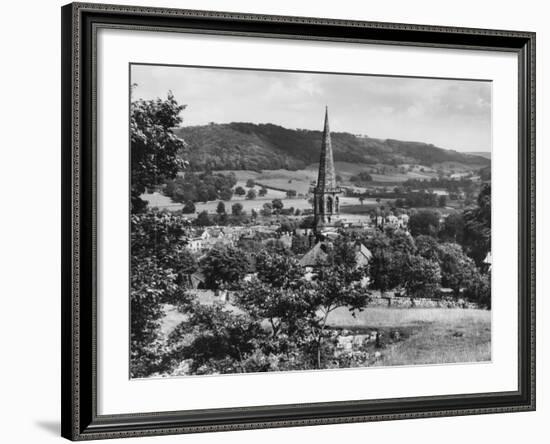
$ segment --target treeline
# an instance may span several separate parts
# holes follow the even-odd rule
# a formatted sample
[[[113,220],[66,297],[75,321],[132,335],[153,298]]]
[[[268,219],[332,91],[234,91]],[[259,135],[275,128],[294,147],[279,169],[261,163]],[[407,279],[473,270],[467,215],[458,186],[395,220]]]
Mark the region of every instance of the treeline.
[[[174,133],[186,141],[187,147],[181,151],[183,157],[188,160],[191,169],[198,170],[244,169],[257,171],[265,169],[301,169],[318,159],[321,142],[321,131],[290,129],[271,124],[257,124],[242,122],[177,128]],[[333,132],[332,137],[333,152],[335,161],[343,161],[352,163],[397,165],[407,163],[430,165],[440,162],[456,162],[469,165],[490,165],[489,160],[479,156],[468,155],[422,143],[376,139],[347,133]]]
[[[475,188],[475,183],[471,179],[467,178],[454,179],[446,178],[433,178],[428,180],[413,179],[409,179],[402,183],[401,187],[408,189],[428,189],[439,188],[444,189],[450,192],[456,192],[462,190],[469,190]]]
[[[352,175],[349,180],[354,183],[372,182],[373,180],[372,176],[366,171],[363,171],[356,175]]]
[[[167,181],[164,193],[174,201],[182,203],[193,202],[205,202],[215,200],[230,200],[233,194],[233,188],[237,182],[234,173],[226,174],[206,172],[200,173],[187,172],[182,176],[177,176],[175,179]]]
[[[438,206],[443,207],[446,203],[446,196],[443,195],[439,196],[432,192],[411,192],[406,194],[402,197],[396,199],[394,205],[399,208],[407,207],[411,208],[420,207],[434,207]]]

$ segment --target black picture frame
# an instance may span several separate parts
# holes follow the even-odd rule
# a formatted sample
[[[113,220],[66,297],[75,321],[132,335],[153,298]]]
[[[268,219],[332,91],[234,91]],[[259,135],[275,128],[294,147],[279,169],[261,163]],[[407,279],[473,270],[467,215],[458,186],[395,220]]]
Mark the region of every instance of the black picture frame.
[[[275,16],[79,3],[73,3],[62,7],[62,79],[62,432],[62,437],[78,440],[325,424],[523,411],[535,410],[535,33],[312,18]],[[284,38],[500,51],[517,53],[519,68],[519,130],[518,149],[519,169],[518,198],[519,230],[518,391],[460,395],[301,404],[101,416],[97,414],[97,393],[95,365],[96,339],[96,176],[97,172],[95,139],[95,32],[101,27],[207,33]]]

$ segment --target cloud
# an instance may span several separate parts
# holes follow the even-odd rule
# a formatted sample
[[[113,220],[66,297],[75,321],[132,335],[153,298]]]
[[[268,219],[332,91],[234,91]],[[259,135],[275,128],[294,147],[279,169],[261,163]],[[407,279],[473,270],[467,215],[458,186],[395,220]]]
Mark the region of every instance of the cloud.
[[[324,105],[329,105],[332,130],[366,134],[373,137],[424,141],[444,147],[465,151],[491,150],[491,83],[486,81],[455,80],[358,75],[343,75],[228,69],[133,65],[132,70],[132,81],[138,84],[133,97],[151,98],[166,95],[167,90],[172,90],[178,101],[189,106],[183,113],[185,125],[193,125],[220,122],[243,121],[261,123],[272,123],[292,128],[322,129]]]

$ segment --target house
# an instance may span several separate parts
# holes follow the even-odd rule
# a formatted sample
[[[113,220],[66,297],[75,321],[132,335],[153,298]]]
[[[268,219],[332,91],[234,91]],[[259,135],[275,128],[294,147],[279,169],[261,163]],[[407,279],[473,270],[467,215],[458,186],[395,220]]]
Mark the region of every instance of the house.
[[[188,239],[186,247],[192,252],[197,253],[195,252],[199,252],[203,249],[204,243],[203,245],[204,239],[201,237],[194,237]]]
[[[329,242],[318,242],[300,259],[299,264],[304,267],[314,267],[321,266],[325,265],[328,258],[328,254],[329,250],[332,246]]]
[[[314,245],[299,261],[300,265],[307,268],[313,268],[322,266],[326,264],[330,250],[332,249],[332,243],[329,241],[321,241]],[[372,254],[368,248],[362,244],[350,242],[349,245],[354,248],[355,254],[356,266],[360,267],[368,265],[372,257]]]
[[[486,256],[483,262],[487,270],[487,271],[491,271],[492,265],[492,256],[491,251],[489,251]]]
[[[194,289],[199,289],[203,288],[205,283],[206,279],[203,273],[199,271],[197,271],[189,276],[190,284],[191,282],[191,287]]]

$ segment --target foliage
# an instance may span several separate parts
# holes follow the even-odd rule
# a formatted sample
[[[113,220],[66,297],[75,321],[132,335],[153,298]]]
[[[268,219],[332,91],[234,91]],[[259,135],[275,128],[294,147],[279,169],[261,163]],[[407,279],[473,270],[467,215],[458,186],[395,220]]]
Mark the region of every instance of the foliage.
[[[410,256],[402,261],[402,269],[401,278],[403,286],[409,295],[413,296],[420,295],[424,297],[428,297],[432,296],[441,283],[441,272],[439,264],[435,261],[431,261],[421,256]]]
[[[190,214],[195,213],[196,209],[195,204],[191,201],[187,201],[182,209],[182,213]]]
[[[205,287],[211,289],[218,289],[224,287],[232,288],[239,282],[250,269],[249,258],[239,249],[231,247],[227,248],[212,248],[200,261],[200,265],[205,276]]]
[[[190,165],[193,170],[238,170],[245,169],[255,171],[280,168],[294,170],[303,168],[310,164],[312,159],[317,159],[319,154],[319,142],[322,136],[322,132],[298,129],[294,130],[271,124],[256,124],[243,122],[224,124],[212,124],[201,126],[179,128],[176,133],[189,143],[189,157]],[[348,133],[332,132],[332,145],[335,161],[369,164],[394,164],[411,163],[425,165],[444,162],[454,162],[470,165],[486,166],[490,164],[490,160],[480,157],[442,149],[429,144],[360,137]]]
[[[440,226],[440,216],[438,212],[429,210],[422,210],[412,215],[409,220],[409,227],[411,234],[415,237],[419,235],[429,235],[434,237],[438,234]]]
[[[131,321],[130,326],[130,369],[132,377],[146,376],[160,370],[162,364],[161,359],[162,342],[159,329],[163,303],[184,298],[182,283],[185,275],[193,272],[197,265],[185,247],[185,236],[187,224],[183,216],[167,212],[149,211],[131,216],[131,257],[130,300]]]
[[[442,229],[439,233],[439,237],[442,241],[449,242],[453,242],[461,244],[463,243],[464,229],[464,218],[462,213],[453,213],[455,214],[450,214],[445,218]]]
[[[292,288],[296,287],[296,283],[299,283],[304,273],[304,271],[298,263],[296,259],[285,255],[273,254],[273,252],[262,251],[255,256],[255,262],[257,277],[260,281],[268,284],[274,287],[283,287]]]
[[[403,230],[398,229],[392,231],[389,237],[389,244],[390,248],[394,251],[406,254],[413,254],[416,252],[416,248],[415,241],[412,237],[408,232]]]
[[[475,262],[464,253],[461,246],[453,243],[446,243],[438,245],[438,252],[441,271],[442,285],[452,289],[457,297],[461,288],[470,285],[471,281],[477,273]]]
[[[236,183],[236,178],[233,173],[227,174],[217,173],[213,174],[209,172],[197,173],[188,172],[183,176],[179,176],[172,180],[167,180],[164,193],[176,202],[184,202],[188,201],[195,202],[205,202],[218,199],[225,200],[230,200],[233,194],[232,188]]]
[[[272,204],[268,202],[267,202],[265,203],[264,203],[261,210],[260,209],[260,214],[265,217],[267,217],[271,216],[272,212]]]
[[[243,205],[240,203],[236,203],[232,205],[232,215],[235,216],[239,216],[243,214],[244,214],[243,209]]]
[[[286,195],[288,198],[292,198],[296,196],[297,194],[296,190],[291,189],[286,191]]]
[[[255,199],[257,195],[256,191],[255,190],[251,188],[252,189],[249,189],[246,195],[246,199],[251,200]]]
[[[436,239],[431,236],[427,235],[418,235],[415,239],[417,249],[417,253],[421,256],[431,261],[439,261],[439,251],[438,247],[439,245]]]
[[[209,226],[214,225],[214,222],[206,210],[202,210],[198,215],[194,222],[195,225],[200,226]]]
[[[370,288],[380,290],[382,295],[388,290],[395,287],[399,282],[400,265],[401,263],[400,256],[389,250],[378,248],[372,252],[373,255],[369,263]]]
[[[308,236],[300,235],[294,235],[292,239],[292,243],[291,248],[292,252],[297,255],[300,255],[304,254],[308,252],[310,248],[310,242]]]
[[[491,186],[487,184],[482,189],[477,200],[477,206],[470,210],[464,212],[464,239],[463,241],[465,249],[468,255],[473,258],[477,265],[481,266],[487,254],[491,249]]]
[[[224,202],[220,201],[217,205],[216,209],[216,213],[219,215],[221,215],[226,214],[226,210]]]
[[[472,276],[464,290],[463,295],[466,298],[490,309],[491,307],[491,274],[490,272],[486,274],[477,273]]]
[[[246,194],[246,190],[241,186],[239,186],[235,188],[235,194],[236,194],[240,196],[244,196]]]
[[[371,175],[366,171],[362,171],[357,175],[355,175],[351,176],[349,180],[352,182],[371,182],[373,179]]]
[[[280,213],[284,206],[284,205],[281,199],[274,199],[271,204],[274,212],[276,214]]]
[[[149,188],[161,184],[167,179],[171,179],[184,168],[186,163],[182,160],[180,151],[185,147],[183,140],[174,133],[174,128],[183,122],[180,113],[187,106],[178,104],[171,92],[169,92],[166,99],[159,99],[147,100],[139,99],[131,102],[130,107],[131,176],[131,196],[132,212],[136,213],[144,210],[147,204],[139,197]]]
[[[256,368],[247,368],[246,362],[249,357],[256,352],[258,343],[265,337],[266,333],[259,322],[243,314],[236,314],[226,310],[219,306],[207,306],[196,303],[186,305],[184,310],[189,319],[180,324],[170,336],[171,345],[180,345],[176,347],[178,360],[187,359],[191,361],[191,373],[198,374],[239,373],[250,371],[260,371]],[[190,344],[181,345],[181,339],[185,334],[193,338]]]
[[[418,192],[410,192],[404,193],[404,195],[396,200],[394,204],[397,207],[426,207],[445,206],[446,199],[443,205],[440,205],[441,202],[436,194],[431,191],[428,192],[424,191]]]
[[[389,249],[390,245],[390,240],[388,236],[384,233],[377,230],[372,233],[364,236],[358,236],[358,240],[366,246],[371,252],[380,249]]]

